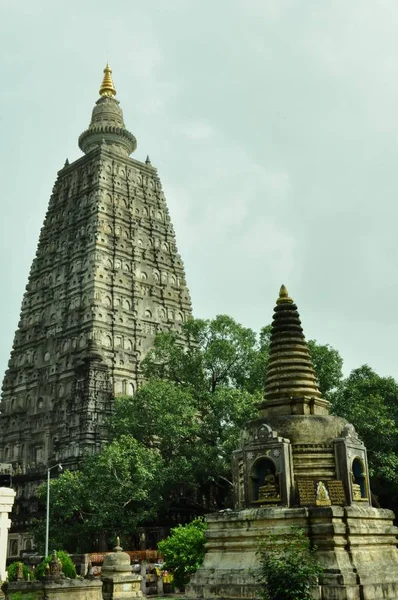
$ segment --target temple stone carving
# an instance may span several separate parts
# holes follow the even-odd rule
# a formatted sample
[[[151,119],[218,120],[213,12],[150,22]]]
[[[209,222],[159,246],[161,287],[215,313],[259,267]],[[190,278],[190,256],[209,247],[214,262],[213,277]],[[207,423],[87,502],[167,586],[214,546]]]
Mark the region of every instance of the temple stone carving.
[[[317,546],[319,558],[326,571],[314,593],[314,598],[321,600],[377,600],[398,598],[398,556],[396,537],[398,530],[393,524],[394,514],[390,511],[372,507],[366,449],[352,425],[343,419],[329,414],[329,404],[320,394],[296,306],[282,285],[274,314],[264,400],[259,406],[259,416],[247,424],[241,436],[241,443],[233,458],[234,511],[208,515],[207,552],[203,565],[191,581],[189,597],[213,599],[256,598],[259,591],[257,552],[260,540],[269,533],[286,535],[292,526],[302,527]]]
[[[85,452],[98,452],[106,438],[105,421],[112,411],[112,401],[115,394],[133,394],[141,383],[140,362],[152,344],[157,332],[178,328],[191,314],[191,304],[182,260],[177,250],[174,231],[157,171],[148,160],[141,162],[130,157],[137,144],[135,138],[126,128],[108,64],[89,126],[79,137],[79,146],[85,155],[70,164],[67,160],[56,179],[23,299],[20,318],[3,384],[0,421],[0,461],[13,465],[13,481],[17,491],[17,511],[37,510],[34,489],[48,466],[59,461],[73,469]],[[19,517],[17,513],[13,521],[17,524]]]

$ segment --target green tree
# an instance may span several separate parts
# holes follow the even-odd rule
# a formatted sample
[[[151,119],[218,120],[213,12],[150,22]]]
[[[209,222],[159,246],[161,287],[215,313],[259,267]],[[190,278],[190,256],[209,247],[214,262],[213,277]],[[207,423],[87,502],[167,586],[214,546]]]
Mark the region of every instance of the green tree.
[[[50,496],[50,547],[56,547],[71,551],[78,550],[83,551],[88,550],[93,535],[104,532],[113,535],[132,531],[138,523],[155,515],[159,501],[158,486],[162,471],[161,457],[153,450],[146,448],[131,436],[121,435],[118,439],[114,440],[98,455],[87,457],[83,463],[81,470],[72,472],[66,471],[51,481]],[[36,544],[41,550],[44,546],[44,525],[41,521],[32,526]],[[37,495],[44,505],[46,499],[46,484],[38,488]]]
[[[314,340],[308,340],[308,346],[312,362],[317,378],[320,390],[326,399],[328,399],[331,392],[339,386],[343,378],[342,369],[343,365],[343,361],[338,351],[328,344],[319,344]]]
[[[323,570],[317,558],[315,550],[311,545],[310,541],[302,529],[292,527],[290,534],[280,535],[269,534],[260,545],[259,553],[261,568],[262,596],[263,600],[309,600],[313,598],[312,587],[317,584],[318,578],[322,575]]]
[[[76,568],[72,560],[67,552],[61,551],[57,551],[57,558],[61,563],[62,567],[62,571],[66,577],[72,579],[76,578]],[[52,555],[47,555],[38,566],[35,571],[35,577],[39,580],[43,580],[46,574],[46,568],[53,558]]]
[[[231,318],[225,315],[220,315],[212,320],[192,319],[182,325],[181,333],[172,332],[159,334],[155,340],[154,347],[148,353],[142,364],[143,373],[148,380],[154,378],[171,381],[177,384],[187,386],[193,394],[201,395],[204,391],[214,393],[219,385],[242,389],[251,376],[251,362],[255,357],[258,351],[256,335],[252,330],[244,327]]]
[[[237,447],[240,431],[244,423],[255,415],[255,401],[257,397],[246,389],[251,376],[252,363],[258,352],[256,336],[250,329],[245,328],[227,316],[219,316],[211,321],[193,319],[183,324],[181,334],[174,332],[163,333],[157,336],[153,348],[142,363],[143,372],[148,381],[132,398],[116,398],[115,415],[111,422],[112,435],[116,438],[122,434],[130,434],[148,448],[157,450],[162,458],[163,466],[164,497],[168,503],[185,501],[197,510],[210,510],[221,506],[226,493],[230,491],[230,463],[232,450]]]
[[[73,551],[77,549],[85,551],[86,547],[80,547],[80,540],[84,540],[85,536],[84,528],[87,499],[82,479],[82,472],[65,470],[59,477],[51,480],[50,485],[50,530],[49,547]],[[34,538],[36,548],[43,553],[45,548],[45,533],[46,527],[44,519],[36,519],[31,524],[31,532]],[[41,484],[36,493],[39,500],[45,506],[47,493],[46,484]]]
[[[266,372],[270,349],[272,326],[268,325],[262,328],[258,336],[251,330],[244,327],[226,315],[221,315],[212,320],[192,319],[183,325],[181,333],[171,332],[159,334],[156,338],[153,349],[149,351],[142,364],[144,375],[149,380],[155,378],[173,382],[188,389],[199,397],[205,392],[214,392],[220,386],[236,389],[245,390],[259,398],[263,395]],[[309,340],[308,345],[311,357],[322,393],[326,395],[338,386],[342,379],[342,359],[338,351],[328,344],[320,344],[314,340]]]
[[[346,419],[355,426],[359,436],[367,448],[370,475],[372,479],[372,490],[379,497],[383,505],[395,508],[397,503],[398,492],[398,383],[391,377],[381,377],[366,364],[356,369],[355,368],[330,396],[333,413]]]
[[[187,504],[196,510],[210,510],[222,506],[226,495],[230,490],[230,467],[231,453],[237,446],[241,428],[254,413],[253,397],[247,391],[219,386],[213,393],[205,392],[200,396],[171,381],[152,380],[141,388],[134,397],[120,397],[115,400],[115,414],[112,420],[112,433],[116,440],[121,434],[133,436],[146,448],[158,453],[162,466],[162,472],[157,492],[163,502],[163,509],[176,502]]]
[[[245,389],[251,393],[256,395],[261,399],[264,394],[264,387],[270,348],[272,325],[268,325],[262,328],[258,336],[256,352],[254,354],[251,358],[251,364],[249,368],[249,375],[244,385]]]
[[[196,519],[184,526],[180,525],[172,529],[170,536],[158,544],[158,548],[165,560],[164,568],[172,572],[176,587],[181,588],[185,587],[189,581],[193,573],[199,568],[203,561],[205,553],[205,533],[207,526],[202,519]]]

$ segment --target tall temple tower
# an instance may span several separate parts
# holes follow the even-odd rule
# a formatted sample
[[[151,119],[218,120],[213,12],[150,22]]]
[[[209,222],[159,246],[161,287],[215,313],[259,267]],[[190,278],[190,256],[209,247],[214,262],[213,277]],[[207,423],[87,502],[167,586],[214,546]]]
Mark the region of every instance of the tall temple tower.
[[[112,399],[115,394],[133,394],[140,382],[140,362],[151,345],[157,332],[178,327],[191,315],[191,304],[182,261],[177,251],[174,232],[158,175],[148,157],[144,163],[129,157],[137,145],[135,137],[126,128],[108,64],[89,126],[79,137],[79,146],[85,155],[70,164],[68,160],[59,172],[53,190],[23,299],[20,319],[3,385],[0,422],[0,462],[13,464],[13,470],[20,473],[14,481],[21,481],[22,504],[30,501],[24,481],[41,479],[47,467],[59,461],[72,468],[84,453],[98,451],[106,437],[104,422],[112,410]],[[31,499],[31,508],[36,509],[35,501]]]

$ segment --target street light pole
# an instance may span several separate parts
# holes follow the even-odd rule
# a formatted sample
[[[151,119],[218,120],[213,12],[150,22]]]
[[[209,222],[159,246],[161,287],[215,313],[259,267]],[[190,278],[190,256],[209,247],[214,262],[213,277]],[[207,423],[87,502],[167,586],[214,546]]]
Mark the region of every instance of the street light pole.
[[[46,513],[46,525],[45,548],[45,557],[49,556],[48,555],[49,537],[49,526],[50,504],[50,471],[58,466],[59,471],[62,471],[62,465],[59,463],[47,469],[47,490]]]

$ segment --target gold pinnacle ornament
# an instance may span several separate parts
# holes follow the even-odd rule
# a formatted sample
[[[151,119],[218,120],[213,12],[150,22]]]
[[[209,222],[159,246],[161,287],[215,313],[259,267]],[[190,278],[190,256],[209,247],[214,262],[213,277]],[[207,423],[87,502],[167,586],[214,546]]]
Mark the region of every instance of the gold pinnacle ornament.
[[[99,92],[100,96],[116,96],[116,91],[112,78],[112,70],[109,65],[109,62],[104,69],[104,75],[102,83]]]
[[[293,300],[289,297],[287,289],[284,284],[280,287],[279,297],[277,300],[277,304],[286,303],[293,303]]]

